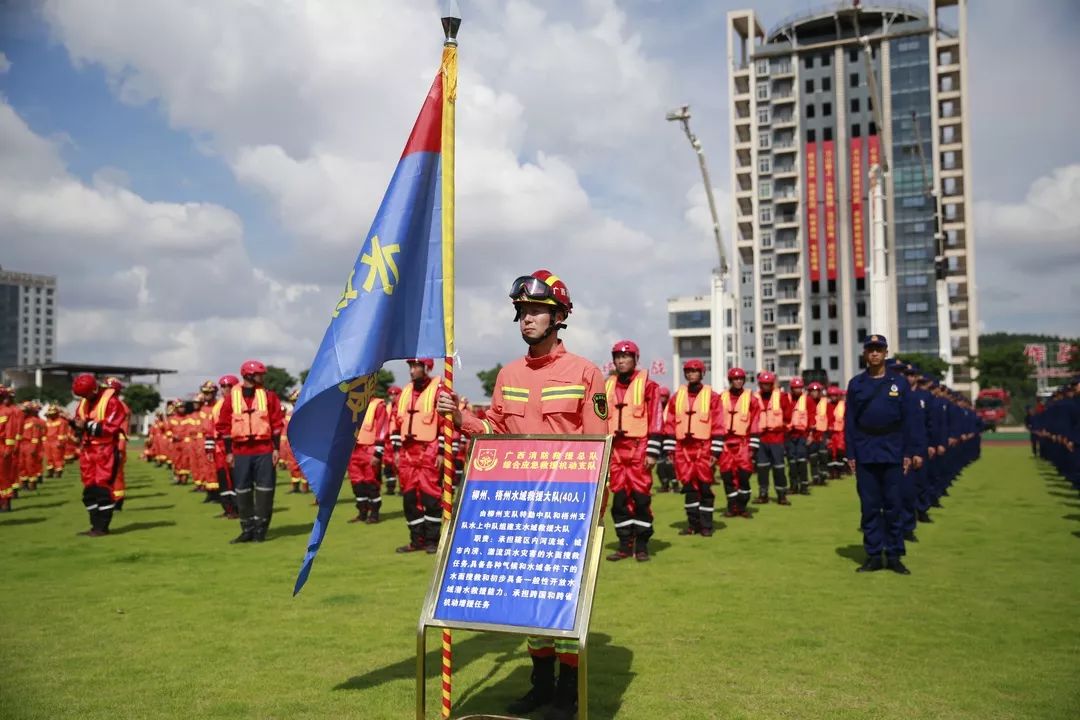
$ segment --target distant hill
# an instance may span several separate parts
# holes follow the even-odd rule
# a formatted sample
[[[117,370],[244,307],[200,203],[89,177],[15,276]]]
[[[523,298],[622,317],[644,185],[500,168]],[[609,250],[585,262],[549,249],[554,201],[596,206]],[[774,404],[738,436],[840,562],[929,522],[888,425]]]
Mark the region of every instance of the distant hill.
[[[979,351],[991,350],[1016,343],[1026,344],[1031,343],[1053,343],[1068,342],[1067,338],[1057,336],[1034,334],[1024,334],[1001,332],[996,332],[979,335]]]

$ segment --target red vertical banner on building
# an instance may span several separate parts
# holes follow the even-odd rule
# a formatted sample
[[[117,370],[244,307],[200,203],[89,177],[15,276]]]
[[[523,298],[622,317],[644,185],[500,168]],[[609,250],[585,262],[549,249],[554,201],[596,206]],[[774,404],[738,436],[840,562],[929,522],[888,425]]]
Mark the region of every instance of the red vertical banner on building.
[[[852,138],[850,152],[852,240],[854,278],[859,279],[864,279],[866,274],[865,235],[865,225],[863,208],[864,176],[865,171],[862,161],[862,142],[861,137]]]
[[[836,209],[835,144],[832,140],[822,142],[822,156],[825,204],[824,210],[825,230],[825,263],[827,280],[834,281],[837,277],[837,256]]]
[[[808,142],[805,149],[806,175],[806,197],[805,201],[807,222],[806,229],[808,247],[809,279],[813,282],[818,282],[820,278],[819,229],[817,192],[818,170],[816,143]]]
[[[880,165],[879,139],[878,135],[870,135],[868,139],[868,171],[875,165]]]

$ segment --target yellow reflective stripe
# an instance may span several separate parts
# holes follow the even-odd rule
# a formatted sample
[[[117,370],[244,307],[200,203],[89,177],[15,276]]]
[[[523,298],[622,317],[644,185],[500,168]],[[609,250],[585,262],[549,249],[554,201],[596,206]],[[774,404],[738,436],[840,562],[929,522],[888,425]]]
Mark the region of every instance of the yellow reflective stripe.
[[[554,643],[551,638],[527,636],[527,645],[530,650],[539,650],[553,647]]]
[[[556,393],[547,393],[542,396],[542,401],[549,401],[567,399],[583,399],[585,396],[583,390],[575,390]]]
[[[579,644],[577,640],[572,639],[555,638],[554,643],[556,653],[561,654],[575,654],[579,653]]]
[[[528,388],[524,388],[508,386],[503,386],[501,389],[503,396],[515,399],[528,399],[530,392]]]
[[[583,398],[585,393],[585,385],[566,385],[564,386],[555,386],[543,388],[541,392],[541,399],[551,399],[555,397],[579,397]]]
[[[490,423],[485,419],[481,421],[483,426],[486,434],[493,434],[493,429]]]

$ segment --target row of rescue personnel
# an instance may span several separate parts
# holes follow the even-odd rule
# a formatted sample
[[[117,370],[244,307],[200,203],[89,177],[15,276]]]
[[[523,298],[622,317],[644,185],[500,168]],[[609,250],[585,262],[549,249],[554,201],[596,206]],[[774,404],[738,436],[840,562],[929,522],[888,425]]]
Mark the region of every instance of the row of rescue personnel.
[[[1070,482],[1074,490],[1080,491],[1080,376],[1076,376],[1057,389],[1050,397],[1031,408],[1024,419],[1030,434],[1032,454],[1050,463],[1059,475]]]

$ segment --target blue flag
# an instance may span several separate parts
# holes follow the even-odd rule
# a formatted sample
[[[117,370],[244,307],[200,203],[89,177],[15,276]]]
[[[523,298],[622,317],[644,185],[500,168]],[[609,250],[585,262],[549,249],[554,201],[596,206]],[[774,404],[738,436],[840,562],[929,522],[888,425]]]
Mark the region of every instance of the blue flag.
[[[375,391],[377,373],[386,360],[416,357],[442,357],[452,354],[453,192],[453,113],[443,108],[456,89],[456,54],[449,63],[444,51],[443,66],[432,85],[360,253],[349,275],[289,423],[288,439],[301,468],[315,492],[319,507],[293,594],[298,593],[306,581],[334,509],[355,440],[355,431]],[[444,93],[444,81],[451,92]]]

